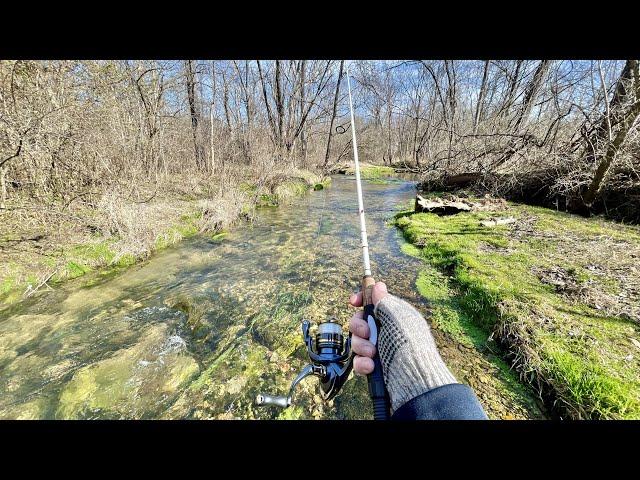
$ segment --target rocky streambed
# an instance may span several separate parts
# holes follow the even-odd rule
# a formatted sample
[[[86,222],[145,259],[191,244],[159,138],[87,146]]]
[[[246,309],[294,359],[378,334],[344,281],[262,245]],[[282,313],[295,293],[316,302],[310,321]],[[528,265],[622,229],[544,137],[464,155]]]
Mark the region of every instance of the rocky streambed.
[[[283,394],[306,360],[299,327],[303,317],[315,322],[332,316],[346,324],[353,311],[346,303],[349,293],[358,289],[361,274],[358,220],[356,214],[353,177],[336,176],[330,188],[310,193],[287,206],[261,208],[257,220],[216,239],[196,237],[162,251],[149,260],[112,275],[89,274],[0,311],[0,418],[87,418],[360,419],[371,418],[365,378],[353,377],[334,401],[322,403],[314,377],[303,381],[296,396],[296,405],[288,410],[254,407],[253,400],[259,392]],[[408,300],[428,316],[431,307],[415,286],[427,267],[418,259],[403,252],[404,239],[390,221],[398,211],[412,207],[415,195],[414,183],[401,180],[365,182],[364,189],[373,270],[392,292]],[[491,418],[538,418],[542,416],[533,397],[495,353],[457,340],[446,332],[433,330],[444,357],[459,380],[472,384]]]

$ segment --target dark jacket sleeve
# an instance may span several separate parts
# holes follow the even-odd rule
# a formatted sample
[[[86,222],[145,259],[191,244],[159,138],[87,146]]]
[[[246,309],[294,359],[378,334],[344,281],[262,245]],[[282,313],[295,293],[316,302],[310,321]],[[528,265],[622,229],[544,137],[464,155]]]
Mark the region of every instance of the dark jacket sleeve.
[[[469,386],[461,384],[449,384],[430,390],[402,405],[392,416],[392,420],[486,420],[487,417],[474,392]]]

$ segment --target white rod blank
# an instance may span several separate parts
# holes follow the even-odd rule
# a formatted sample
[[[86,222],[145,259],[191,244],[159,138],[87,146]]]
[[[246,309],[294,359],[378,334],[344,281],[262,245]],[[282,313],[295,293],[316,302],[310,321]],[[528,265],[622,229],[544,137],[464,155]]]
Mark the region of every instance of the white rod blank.
[[[354,156],[356,183],[361,235],[361,243],[365,276],[371,275],[371,271],[368,247],[368,243],[365,220],[360,172],[355,126],[354,113],[350,82],[349,67],[347,63],[346,70],[350,110],[352,138]]]

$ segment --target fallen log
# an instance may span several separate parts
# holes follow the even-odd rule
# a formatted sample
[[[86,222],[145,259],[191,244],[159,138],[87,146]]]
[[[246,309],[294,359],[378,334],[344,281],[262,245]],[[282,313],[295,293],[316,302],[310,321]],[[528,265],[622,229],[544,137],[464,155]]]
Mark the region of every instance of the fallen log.
[[[415,212],[423,212],[434,213],[440,215],[453,215],[465,211],[471,211],[472,206],[466,203],[459,201],[444,200],[439,198],[433,199],[426,199],[419,195],[416,195],[415,206]]]

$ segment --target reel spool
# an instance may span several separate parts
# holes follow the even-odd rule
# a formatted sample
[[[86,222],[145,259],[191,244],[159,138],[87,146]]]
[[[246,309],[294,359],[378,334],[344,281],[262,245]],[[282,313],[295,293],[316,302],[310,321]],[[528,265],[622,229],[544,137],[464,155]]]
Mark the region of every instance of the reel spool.
[[[292,404],[295,387],[305,378],[310,375],[314,375],[320,378],[321,397],[326,401],[331,400],[339,391],[347,379],[352,368],[353,362],[353,355],[351,351],[351,334],[345,339],[341,325],[332,319],[319,323],[314,337],[310,333],[310,322],[305,319],[302,323],[302,334],[310,361],[292,382],[288,396],[274,396],[260,393],[256,398],[256,405],[261,406],[272,405],[285,408]]]

